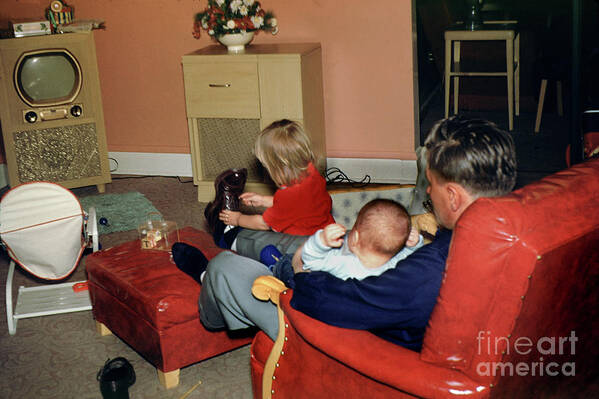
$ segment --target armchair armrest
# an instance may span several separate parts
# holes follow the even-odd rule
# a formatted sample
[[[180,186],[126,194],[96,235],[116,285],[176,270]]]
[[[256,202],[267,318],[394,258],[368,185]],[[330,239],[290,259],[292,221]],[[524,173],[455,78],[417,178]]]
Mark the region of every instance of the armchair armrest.
[[[285,317],[289,328],[293,328],[306,342],[328,356],[373,380],[415,396],[431,398],[445,398],[455,396],[486,397],[490,394],[488,388],[473,381],[459,371],[433,365],[420,360],[420,354],[382,339],[367,331],[349,329],[332,326],[314,319],[292,308],[290,304],[292,290],[286,288],[283,283],[271,276],[262,276],[255,280],[252,292],[258,299],[271,300],[277,304],[279,319],[279,333],[265,364],[262,382],[263,398],[270,398],[274,371],[285,342]],[[288,346],[296,343],[287,342]]]
[[[272,377],[282,349],[284,344],[285,328],[284,314],[279,305],[280,292],[284,292],[287,287],[279,280],[273,276],[260,276],[254,282],[252,288],[252,294],[257,298],[264,301],[270,301],[277,305],[278,323],[278,334],[271,351],[265,363],[262,381],[262,399],[271,398],[272,388]]]

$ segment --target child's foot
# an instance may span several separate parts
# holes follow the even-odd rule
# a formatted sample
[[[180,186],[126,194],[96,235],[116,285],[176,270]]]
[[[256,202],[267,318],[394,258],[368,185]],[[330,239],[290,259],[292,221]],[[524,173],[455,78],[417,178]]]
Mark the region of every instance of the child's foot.
[[[190,245],[179,242],[175,242],[172,247],[172,254],[174,262],[178,268],[193,278],[201,285],[201,275],[207,269],[208,260],[200,250]]]
[[[271,269],[273,265],[281,259],[282,253],[273,245],[266,245],[260,253],[260,261]]]

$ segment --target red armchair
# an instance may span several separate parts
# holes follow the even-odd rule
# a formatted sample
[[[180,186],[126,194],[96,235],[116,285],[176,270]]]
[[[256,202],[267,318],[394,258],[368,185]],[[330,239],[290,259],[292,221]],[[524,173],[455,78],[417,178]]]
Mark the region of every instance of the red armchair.
[[[425,335],[422,352],[417,353],[388,342],[368,332],[339,328],[327,325],[294,310],[289,303],[293,293],[271,276],[257,279],[252,290],[257,297],[271,300],[279,306],[280,333],[274,344],[263,332],[255,336],[251,349],[251,371],[255,398],[322,398],[340,394],[353,398],[423,397],[428,398],[465,397],[520,398],[592,396],[591,391],[597,388],[595,367],[599,352],[594,342],[593,331],[598,331],[597,306],[599,299],[599,160],[593,160],[552,175],[502,198],[477,200],[462,216],[455,229],[443,284]]]

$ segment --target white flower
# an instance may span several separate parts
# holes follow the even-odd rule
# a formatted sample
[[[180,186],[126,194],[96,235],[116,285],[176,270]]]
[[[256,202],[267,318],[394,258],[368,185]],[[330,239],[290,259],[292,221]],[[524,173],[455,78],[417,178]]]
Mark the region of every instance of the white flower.
[[[264,21],[263,17],[259,16],[253,16],[250,18],[252,22],[256,29],[260,29],[262,26],[264,22]]]
[[[207,30],[208,29],[208,25],[205,20],[202,20],[202,21],[201,25],[203,29]]]
[[[228,20],[226,26],[226,28],[230,29],[234,29],[236,26],[235,21],[231,20]]]
[[[217,5],[220,7],[222,6],[225,0],[216,0]]]
[[[208,34],[212,36],[213,36],[215,32],[213,31],[215,30],[212,29],[208,30]]]
[[[243,5],[239,8],[239,10],[240,14],[244,16],[247,16],[248,14],[248,10],[247,6]]]
[[[273,17],[269,19],[269,25],[274,28],[275,27],[276,27],[278,23],[277,19]]]
[[[230,8],[232,12],[237,12],[239,8],[240,8],[242,4],[242,0],[232,0],[230,4]]]
[[[255,1],[256,0],[243,0],[243,2],[247,7],[248,5],[248,7],[253,5]]]

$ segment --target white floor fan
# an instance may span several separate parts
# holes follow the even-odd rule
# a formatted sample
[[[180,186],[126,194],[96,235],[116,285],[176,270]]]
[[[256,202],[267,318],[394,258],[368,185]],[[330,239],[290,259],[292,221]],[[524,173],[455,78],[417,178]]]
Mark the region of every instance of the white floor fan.
[[[76,196],[69,190],[55,183],[43,182],[32,182],[19,185],[6,192],[0,203],[0,238],[11,259],[6,284],[6,303],[9,334],[15,335],[18,319],[81,311],[91,309],[91,302],[85,281],[62,283],[53,283],[40,286],[19,288],[16,305],[13,312],[13,296],[12,291],[15,263],[36,277],[53,282],[65,279],[75,270],[86,247],[92,247],[93,251],[98,251],[98,236],[95,209],[91,207],[86,213],[82,208]]]

